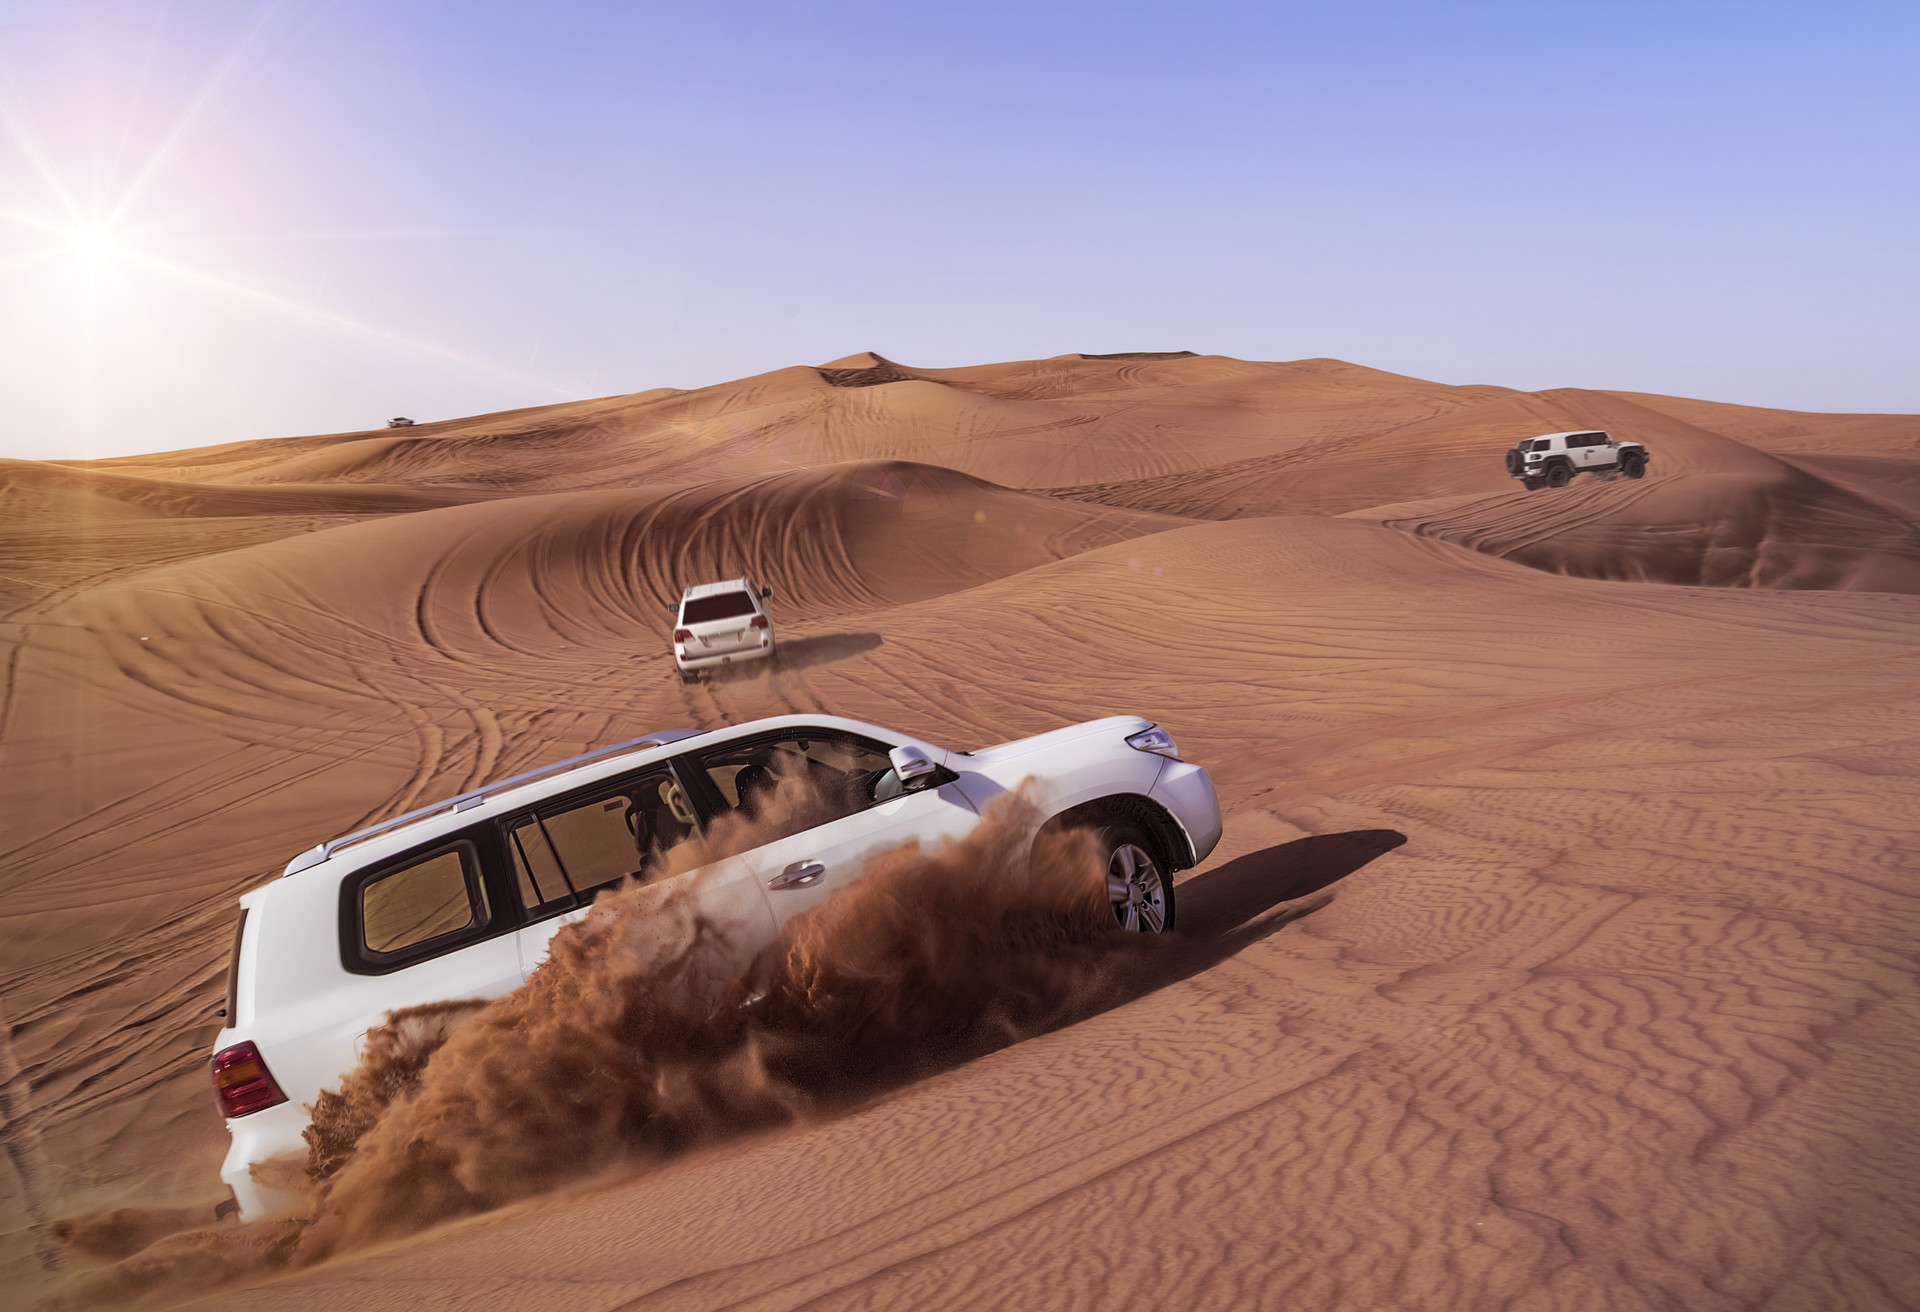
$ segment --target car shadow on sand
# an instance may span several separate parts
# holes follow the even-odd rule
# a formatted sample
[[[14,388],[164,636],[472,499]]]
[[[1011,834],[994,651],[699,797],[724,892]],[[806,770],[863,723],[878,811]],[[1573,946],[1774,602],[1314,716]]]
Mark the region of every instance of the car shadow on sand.
[[[1209,969],[1333,901],[1326,889],[1408,841],[1405,835],[1390,829],[1370,829],[1306,837],[1238,857],[1213,869],[1196,874],[1176,886],[1176,932],[1168,936],[1164,950],[1151,956],[1126,1000],[1140,997]]]
[[[1078,987],[1051,993],[1045,983],[1061,984],[1057,975],[1020,976],[1030,987],[997,996],[994,964],[983,960],[979,992],[968,1004],[997,1019],[990,1025],[953,1024],[927,1048],[912,1052],[891,1044],[883,1051],[863,1053],[816,1089],[830,1101],[843,1098],[853,1102],[973,1060],[1012,1042],[1063,1029],[1119,1009],[1216,966],[1332,902],[1331,886],[1408,841],[1394,830],[1371,829],[1307,837],[1250,853],[1190,877],[1176,887],[1176,932],[1167,935],[1113,934],[1095,946],[1085,942],[1054,961],[1085,972]]]
[[[1177,927],[1182,936],[1198,939],[1216,937],[1250,921],[1276,905],[1316,894],[1406,842],[1406,835],[1384,828],[1305,837],[1241,856],[1176,885]]]
[[[709,667],[698,676],[701,681],[714,684],[744,682],[835,663],[856,657],[881,646],[884,640],[878,632],[828,634],[780,641],[771,660],[757,660],[737,665]]]
[[[781,642],[778,648],[777,667],[785,669],[804,669],[845,660],[878,648],[885,641],[878,632],[827,634]]]
[[[1332,902],[1331,886],[1408,841],[1394,830],[1371,829],[1305,837],[1235,858],[1176,885],[1176,932],[1160,935],[1127,933],[1086,923],[1063,941],[1015,933],[1002,955],[987,922],[969,923],[953,938],[929,931],[938,949],[900,973],[859,952],[857,971],[827,970],[809,981],[794,1017],[853,1021],[848,1028],[789,1033],[773,1048],[778,1074],[806,1090],[819,1108],[848,1108],[1020,1042],[1109,1014],[1222,963]],[[778,1003],[760,1017],[772,1033],[787,1025]],[[834,988],[849,985],[851,1006],[836,1011]],[[833,952],[816,944],[811,961],[831,967]],[[1018,928],[1018,915],[1000,928]]]

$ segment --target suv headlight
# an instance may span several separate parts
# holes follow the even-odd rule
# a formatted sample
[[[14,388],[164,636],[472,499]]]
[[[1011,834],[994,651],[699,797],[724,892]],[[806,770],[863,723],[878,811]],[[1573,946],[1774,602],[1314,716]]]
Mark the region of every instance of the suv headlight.
[[[1156,726],[1129,736],[1125,740],[1127,744],[1137,750],[1159,755],[1174,760],[1181,760],[1177,744],[1167,732]]]

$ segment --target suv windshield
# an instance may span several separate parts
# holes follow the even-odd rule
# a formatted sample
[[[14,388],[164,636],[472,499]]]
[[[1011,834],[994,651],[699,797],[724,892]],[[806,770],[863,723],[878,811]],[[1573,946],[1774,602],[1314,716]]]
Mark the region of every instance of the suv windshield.
[[[705,623],[755,614],[755,604],[745,591],[735,591],[684,601],[681,622],[685,624]]]

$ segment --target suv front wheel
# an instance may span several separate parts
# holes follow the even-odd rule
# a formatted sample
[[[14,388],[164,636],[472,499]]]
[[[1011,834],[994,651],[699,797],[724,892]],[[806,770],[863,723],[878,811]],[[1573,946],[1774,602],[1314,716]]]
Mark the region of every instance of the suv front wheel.
[[[1175,913],[1172,875],[1156,854],[1153,841],[1135,825],[1123,822],[1105,825],[1096,831],[1104,864],[1108,900],[1118,928],[1131,932],[1156,933],[1170,931],[1174,926]]]

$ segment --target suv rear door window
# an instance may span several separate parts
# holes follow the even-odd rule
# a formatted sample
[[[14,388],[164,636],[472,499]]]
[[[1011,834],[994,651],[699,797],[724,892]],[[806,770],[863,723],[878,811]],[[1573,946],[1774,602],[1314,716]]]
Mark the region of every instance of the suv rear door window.
[[[753,615],[757,612],[753,601],[745,591],[735,591],[684,601],[681,620],[683,624],[700,624]]]
[[[537,913],[561,908],[589,897],[593,891],[629,877],[645,880],[654,872],[662,853],[695,832],[695,815],[671,770],[662,767],[560,802],[510,825],[508,836],[519,889],[528,909]]]

